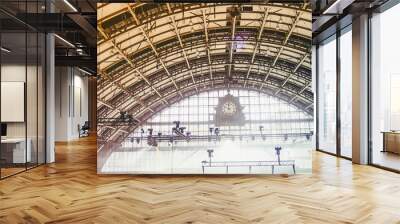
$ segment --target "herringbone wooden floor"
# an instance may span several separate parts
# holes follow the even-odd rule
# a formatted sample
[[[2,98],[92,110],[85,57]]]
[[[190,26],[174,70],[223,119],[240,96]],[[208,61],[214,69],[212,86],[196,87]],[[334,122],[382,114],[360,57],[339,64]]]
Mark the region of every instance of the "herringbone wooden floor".
[[[94,138],[89,138],[80,141],[57,145],[57,163],[43,166],[19,175],[0,181],[0,223],[151,223],[211,223],[215,224],[236,223],[366,223],[377,224],[400,223],[400,175],[381,170],[373,167],[353,165],[348,161],[320,153],[314,153],[313,175],[279,176],[217,176],[213,177],[195,176],[100,176],[96,174],[96,147]]]

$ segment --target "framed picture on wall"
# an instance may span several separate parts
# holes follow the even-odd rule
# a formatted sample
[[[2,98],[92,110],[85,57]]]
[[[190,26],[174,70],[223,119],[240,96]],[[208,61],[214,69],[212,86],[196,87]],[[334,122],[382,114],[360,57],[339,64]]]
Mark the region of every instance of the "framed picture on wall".
[[[24,115],[25,110],[24,106],[25,102],[25,82],[1,82],[1,122],[25,122]]]

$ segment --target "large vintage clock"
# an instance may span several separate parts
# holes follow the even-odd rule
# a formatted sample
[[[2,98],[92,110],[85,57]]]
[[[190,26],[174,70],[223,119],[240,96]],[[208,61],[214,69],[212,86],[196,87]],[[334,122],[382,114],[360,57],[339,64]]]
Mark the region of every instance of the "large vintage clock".
[[[244,115],[242,111],[243,107],[240,104],[239,98],[232,95],[228,93],[227,95],[218,99],[218,103],[216,108],[215,123],[216,126],[240,126],[244,125],[245,121],[245,119]]]

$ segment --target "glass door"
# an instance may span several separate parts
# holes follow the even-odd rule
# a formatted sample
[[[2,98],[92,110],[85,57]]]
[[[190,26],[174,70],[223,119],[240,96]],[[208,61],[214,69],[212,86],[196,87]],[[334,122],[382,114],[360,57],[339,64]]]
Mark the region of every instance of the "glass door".
[[[371,106],[370,115],[370,135],[372,143],[370,154],[372,164],[386,168],[400,171],[400,105],[399,101],[400,91],[400,66],[398,56],[400,49],[399,38],[400,40],[400,34],[396,28],[400,19],[400,3],[381,13],[373,15],[371,19],[371,80],[370,89],[371,93],[370,102]]]

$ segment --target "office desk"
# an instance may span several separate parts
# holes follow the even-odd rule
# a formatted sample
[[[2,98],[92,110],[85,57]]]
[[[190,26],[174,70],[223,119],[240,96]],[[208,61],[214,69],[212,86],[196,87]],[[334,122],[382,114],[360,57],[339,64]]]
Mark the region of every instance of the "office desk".
[[[32,145],[31,139],[28,138],[26,142],[28,143],[25,152],[25,138],[8,138],[4,139],[1,139],[1,153],[2,159],[6,159],[6,163],[12,163],[16,164],[20,163],[31,162],[31,143]]]
[[[390,152],[398,154],[400,154],[400,132],[382,132],[383,134],[383,152]]]

